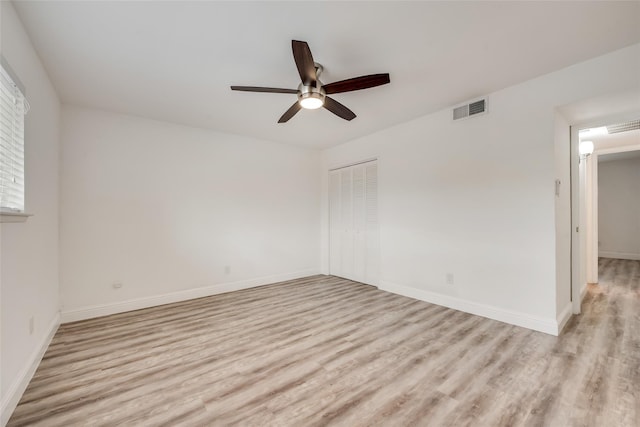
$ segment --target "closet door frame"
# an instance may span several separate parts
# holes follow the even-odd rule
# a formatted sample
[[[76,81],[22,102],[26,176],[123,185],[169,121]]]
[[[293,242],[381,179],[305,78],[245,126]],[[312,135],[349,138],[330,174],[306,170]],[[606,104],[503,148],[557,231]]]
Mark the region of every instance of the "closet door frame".
[[[379,193],[379,167],[380,161],[378,157],[337,165],[329,168],[327,172],[327,178],[328,226],[327,265],[329,274],[334,274],[343,278],[349,269],[342,265],[343,258],[340,253],[337,259],[334,249],[336,244],[341,245],[341,241],[336,242],[336,239],[342,239],[345,231],[340,223],[340,229],[343,231],[336,230],[332,213],[338,212],[342,215],[343,208],[342,203],[343,170],[349,168],[362,165],[363,169],[364,183],[365,189],[367,185],[366,166],[371,163],[375,163],[376,167],[376,179],[375,214],[376,218],[375,237],[375,273],[365,269],[365,273],[363,277],[346,277],[352,280],[358,280],[364,283],[375,286],[379,286],[380,255],[379,232],[379,217],[378,213],[379,209],[378,197]],[[340,194],[336,196],[332,191],[335,185],[332,176],[338,173],[339,179],[337,186],[340,190]],[[354,171],[352,168],[350,182],[351,202],[353,205],[353,187]],[[365,192],[365,196],[364,204],[367,205],[367,196]],[[365,262],[365,267],[368,268],[369,263]],[[372,254],[368,252],[365,259]],[[367,251],[370,245],[365,245]],[[355,213],[351,211],[351,217]],[[338,206],[334,205],[338,202]]]

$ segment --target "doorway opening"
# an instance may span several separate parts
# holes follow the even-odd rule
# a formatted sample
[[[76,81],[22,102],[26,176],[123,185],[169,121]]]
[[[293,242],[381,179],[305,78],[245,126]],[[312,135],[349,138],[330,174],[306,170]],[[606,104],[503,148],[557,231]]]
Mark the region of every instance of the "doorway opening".
[[[636,190],[640,184],[640,117],[636,117],[596,122],[571,128],[572,230],[572,256],[571,289],[572,310],[574,314],[580,313],[580,307],[588,285],[598,283],[598,261],[600,256],[610,256],[633,259],[640,259],[640,246],[636,247],[636,242],[640,242],[640,192]],[[607,191],[602,219],[599,207],[603,206],[599,196],[599,165],[606,161],[607,185],[602,188]],[[624,173],[608,173],[619,165],[623,166]],[[611,182],[614,178],[619,180],[617,185]],[[606,234],[601,236],[600,224]],[[610,206],[617,200],[617,206]]]

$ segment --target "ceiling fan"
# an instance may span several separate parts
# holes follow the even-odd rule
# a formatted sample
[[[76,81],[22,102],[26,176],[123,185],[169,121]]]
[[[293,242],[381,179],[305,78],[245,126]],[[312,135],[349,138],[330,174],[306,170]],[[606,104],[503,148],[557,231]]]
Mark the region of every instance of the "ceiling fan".
[[[243,86],[231,86],[231,90],[254,92],[297,94],[298,100],[279,118],[278,123],[288,122],[301,108],[310,109],[316,109],[323,107],[338,116],[348,121],[353,120],[356,116],[349,108],[326,95],[366,89],[390,83],[389,73],[366,75],[327,84],[323,84],[319,79],[323,69],[322,65],[314,62],[310,49],[307,43],[303,41],[292,40],[292,49],[295,62],[302,81],[297,89],[288,89],[265,87]]]

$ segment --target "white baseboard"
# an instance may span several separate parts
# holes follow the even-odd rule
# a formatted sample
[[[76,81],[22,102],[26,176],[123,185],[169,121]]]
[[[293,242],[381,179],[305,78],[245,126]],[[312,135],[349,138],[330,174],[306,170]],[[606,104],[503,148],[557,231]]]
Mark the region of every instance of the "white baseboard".
[[[559,325],[556,319],[551,319],[534,316],[524,313],[504,309],[429,291],[419,289],[396,284],[385,281],[381,281],[381,285],[379,289],[434,304],[443,306],[468,313],[514,325],[519,326],[557,336],[559,333]]]
[[[640,254],[634,253],[611,252],[604,251],[600,251],[598,255],[599,257],[606,258],[620,259],[633,260],[640,260]]]
[[[286,273],[260,277],[258,278],[226,283],[174,292],[164,294],[118,302],[85,307],[71,310],[63,310],[61,317],[62,323],[77,321],[146,308],[214,295],[239,290],[256,287],[278,282],[296,279],[319,274],[318,269],[309,269],[290,273]]]
[[[571,302],[569,302],[557,317],[558,333],[558,334],[562,331],[573,314],[573,306]]]
[[[47,332],[40,343],[9,388],[2,401],[0,412],[1,414],[0,421],[0,425],[4,427],[15,409],[41,361],[48,347],[60,324],[60,315],[58,312],[48,327]]]

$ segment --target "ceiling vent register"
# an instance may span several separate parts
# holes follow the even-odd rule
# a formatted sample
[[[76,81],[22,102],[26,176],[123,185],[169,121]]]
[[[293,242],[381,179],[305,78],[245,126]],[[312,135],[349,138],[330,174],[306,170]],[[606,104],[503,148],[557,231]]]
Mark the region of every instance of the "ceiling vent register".
[[[640,129],[640,120],[637,120],[624,123],[611,125],[606,126],[608,133],[611,134],[629,131],[636,130]]]
[[[468,104],[462,105],[453,109],[453,120],[457,120],[473,116],[480,114],[486,113],[486,99],[481,99],[476,101],[475,101]]]

